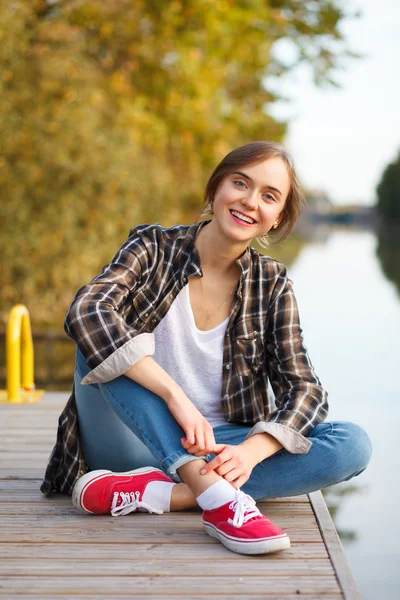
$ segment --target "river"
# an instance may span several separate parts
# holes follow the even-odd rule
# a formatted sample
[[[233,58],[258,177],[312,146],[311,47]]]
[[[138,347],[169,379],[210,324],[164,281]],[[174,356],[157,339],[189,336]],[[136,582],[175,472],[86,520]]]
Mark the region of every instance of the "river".
[[[357,583],[365,600],[397,600],[400,596],[400,560],[398,503],[400,454],[396,449],[398,420],[400,416],[399,391],[396,375],[399,368],[400,312],[399,294],[394,284],[388,281],[384,274],[376,253],[377,237],[370,231],[340,230],[329,234],[323,243],[310,243],[304,246],[296,260],[288,269],[297,296],[305,342],[317,373],[329,394],[330,408],[328,421],[344,420],[356,422],[367,430],[373,445],[373,455],[367,470],[354,479],[330,488],[325,495]],[[399,267],[400,255],[392,258]]]

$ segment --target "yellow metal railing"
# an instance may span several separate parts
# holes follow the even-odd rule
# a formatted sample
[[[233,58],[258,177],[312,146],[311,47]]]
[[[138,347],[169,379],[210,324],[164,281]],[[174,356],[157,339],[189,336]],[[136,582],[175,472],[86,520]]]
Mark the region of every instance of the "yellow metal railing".
[[[34,382],[34,352],[29,312],[26,306],[22,304],[17,304],[11,310],[8,319],[6,333],[6,390],[0,390],[0,402],[19,403],[36,402],[44,392],[44,390],[36,390]],[[22,369],[22,382],[21,379],[21,367]]]

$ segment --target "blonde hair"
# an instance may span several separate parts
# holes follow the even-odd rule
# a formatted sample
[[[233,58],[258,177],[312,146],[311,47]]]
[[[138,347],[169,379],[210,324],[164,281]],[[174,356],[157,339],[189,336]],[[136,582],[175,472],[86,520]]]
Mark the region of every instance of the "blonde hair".
[[[304,198],[291,156],[280,143],[265,141],[257,141],[242,146],[232,151],[225,156],[212,173],[205,188],[203,205],[197,219],[207,215],[213,214],[213,203],[218,189],[225,177],[243,167],[259,163],[273,157],[280,157],[286,165],[290,181],[290,189],[277,227],[274,231],[277,235],[274,243],[284,240],[289,234],[298,219],[301,206],[304,202]],[[261,246],[267,248],[269,244],[271,235],[270,232],[256,239]]]

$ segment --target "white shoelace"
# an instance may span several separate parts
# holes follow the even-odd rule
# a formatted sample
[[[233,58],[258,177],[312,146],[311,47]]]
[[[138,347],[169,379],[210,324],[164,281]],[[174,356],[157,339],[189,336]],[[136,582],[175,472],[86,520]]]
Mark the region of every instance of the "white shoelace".
[[[116,516],[125,515],[135,511],[138,509],[142,508],[150,513],[163,514],[163,511],[150,506],[146,503],[139,500],[140,496],[140,492],[139,491],[135,492],[126,492],[128,493],[120,492],[114,492],[111,509],[111,515]],[[121,496],[121,503],[117,506],[119,498]]]
[[[242,526],[242,524],[253,518],[257,516],[262,516],[262,514],[256,506],[256,503],[254,499],[240,490],[237,490],[235,499],[229,506],[230,509],[234,510],[234,519],[228,519],[229,523],[238,528]]]

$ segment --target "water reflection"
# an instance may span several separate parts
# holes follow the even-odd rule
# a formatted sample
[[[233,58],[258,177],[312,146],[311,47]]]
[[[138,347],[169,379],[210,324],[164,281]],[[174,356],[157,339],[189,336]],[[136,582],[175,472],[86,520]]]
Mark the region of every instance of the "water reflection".
[[[374,600],[382,595],[387,600],[397,600],[399,593],[398,565],[400,558],[400,551],[397,541],[400,527],[396,500],[399,490],[398,480],[394,475],[400,467],[400,457],[397,446],[399,409],[397,380],[400,328],[398,275],[399,257],[396,233],[375,235],[373,231],[353,228],[333,228],[324,243],[309,243],[289,270],[289,275],[294,281],[307,348],[317,372],[329,394],[330,409],[328,417],[330,421],[351,421],[365,428],[372,441],[373,453],[370,465],[360,476],[324,491],[354,575],[365,600]]]
[[[358,539],[358,533],[356,528],[344,528],[337,525],[341,508],[344,508],[344,500],[350,496],[361,495],[367,493],[369,485],[358,485],[351,482],[345,482],[339,486],[334,486],[326,488],[322,491],[325,501],[342,543],[350,544]]]
[[[395,284],[400,299],[400,225],[391,225],[388,223],[381,223],[377,231],[377,241],[378,241],[376,253],[382,268],[382,270],[387,279]]]

